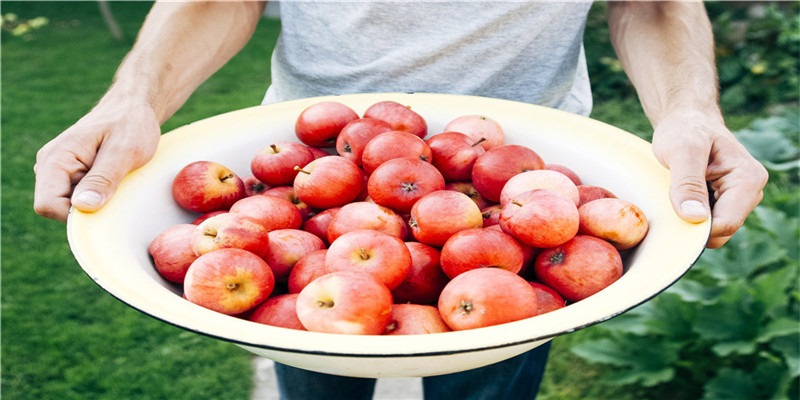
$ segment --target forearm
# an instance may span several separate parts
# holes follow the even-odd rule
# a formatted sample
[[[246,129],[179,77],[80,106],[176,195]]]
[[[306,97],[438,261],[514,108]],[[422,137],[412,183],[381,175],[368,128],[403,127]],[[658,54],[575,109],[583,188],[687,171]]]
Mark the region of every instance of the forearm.
[[[244,46],[251,36],[263,12],[265,2],[241,1],[241,2],[157,2],[145,20],[135,44],[117,71],[107,97],[121,96],[128,100],[147,104],[152,107],[161,123],[165,121],[180,108],[198,86],[220,68]]]
[[[674,112],[698,112],[710,117],[722,119],[718,104],[718,92],[712,28],[702,2],[611,2],[609,6],[609,24],[612,42],[625,71],[637,91],[646,114],[655,127],[667,116]]]

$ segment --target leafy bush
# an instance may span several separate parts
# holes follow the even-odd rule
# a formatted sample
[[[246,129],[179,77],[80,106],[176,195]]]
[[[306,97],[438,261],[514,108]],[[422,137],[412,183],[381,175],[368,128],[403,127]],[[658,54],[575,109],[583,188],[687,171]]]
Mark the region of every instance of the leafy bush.
[[[797,398],[800,379],[800,265],[800,219],[797,214],[800,205],[798,140],[797,112],[791,111],[780,116],[756,120],[751,128],[737,132],[737,137],[770,169],[771,178],[765,199],[740,230],[723,248],[705,252],[686,276],[666,291],[647,303],[599,326],[607,335],[578,344],[572,349],[574,353],[590,362],[611,365],[613,371],[604,383],[625,386],[644,393],[651,399],[693,399],[712,400]]]

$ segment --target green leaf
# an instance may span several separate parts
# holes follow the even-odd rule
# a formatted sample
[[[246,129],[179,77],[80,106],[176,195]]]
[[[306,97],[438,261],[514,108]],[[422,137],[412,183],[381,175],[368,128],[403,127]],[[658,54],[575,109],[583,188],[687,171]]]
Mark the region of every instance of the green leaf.
[[[616,385],[631,384],[639,384],[645,386],[652,386],[659,383],[669,381],[675,375],[674,367],[678,360],[678,354],[682,344],[654,336],[643,337],[631,335],[614,335],[613,339],[599,339],[578,344],[571,349],[573,353],[590,362],[608,364],[623,368],[615,373],[608,383]]]
[[[798,156],[798,148],[788,139],[788,135],[792,133],[797,134],[797,127],[790,125],[789,119],[779,116],[768,117],[754,121],[752,128],[735,132],[737,138],[750,152],[755,158],[762,162],[778,163],[796,159]]]
[[[711,347],[712,351],[717,355],[721,357],[727,357],[734,354],[743,355],[754,354],[756,350],[756,343],[749,340],[744,340],[740,341],[729,341],[716,344]]]
[[[745,371],[736,369],[722,368],[714,378],[705,385],[703,400],[750,400],[759,398],[757,387],[750,374]]]
[[[752,280],[752,296],[755,301],[763,305],[765,314],[774,318],[779,318],[787,315],[789,308],[789,292],[791,287],[797,284],[799,271],[797,266],[790,263],[788,263],[778,268],[761,274]]]
[[[759,331],[759,336],[755,339],[760,343],[765,343],[770,341],[777,337],[788,336],[798,337],[800,334],[800,320],[787,318],[776,319],[772,321]]]
[[[773,339],[769,344],[770,348],[780,354],[783,360],[786,364],[793,379],[800,376],[800,337],[796,335],[791,336],[783,336]]]
[[[762,322],[762,316],[758,308],[751,308],[751,298],[744,283],[730,284],[715,303],[699,309],[694,329],[701,338],[715,341],[732,342],[754,338],[758,324]]]
[[[723,282],[727,282],[746,279],[759,268],[771,264],[780,260],[785,256],[787,251],[774,240],[763,233],[755,232],[745,225],[731,238],[724,248],[726,258],[722,260],[718,257],[710,259],[700,258],[702,270],[712,277]]]
[[[800,219],[796,217],[792,217],[783,211],[772,207],[758,206],[753,212],[762,227],[787,250],[789,257],[795,260],[800,259],[800,241],[797,240],[800,236]]]
[[[693,303],[708,304],[714,302],[723,289],[717,286],[707,286],[701,283],[691,279],[683,278],[665,292],[676,295],[683,301]],[[712,258],[721,256],[710,256],[706,261]],[[725,253],[719,252],[715,253],[722,255]]]

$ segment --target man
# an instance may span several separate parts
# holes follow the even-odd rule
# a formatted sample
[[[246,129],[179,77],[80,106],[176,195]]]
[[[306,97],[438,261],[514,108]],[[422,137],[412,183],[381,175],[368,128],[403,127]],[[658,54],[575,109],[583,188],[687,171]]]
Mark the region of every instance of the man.
[[[582,44],[583,29],[590,2],[446,3],[410,2],[309,3],[288,1],[281,3],[282,32],[272,57],[272,83],[265,97],[265,103],[326,94],[401,91],[440,92],[498,97],[544,105],[584,115],[592,108]],[[65,221],[70,205],[85,211],[96,211],[108,200],[125,174],[150,160],[160,139],[160,125],[177,111],[195,89],[249,41],[265,7],[261,2],[183,2],[154,4],[134,46],[117,71],[112,86],[91,112],[42,148],[37,155],[34,208],[40,215]],[[671,172],[670,198],[679,217],[694,223],[713,218],[708,248],[721,247],[736,231],[762,198],[767,171],[752,157],[725,126],[718,102],[711,26],[702,3],[623,2],[609,4],[609,24],[613,44],[653,126],[653,152]],[[535,397],[547,353],[546,346],[484,370],[424,379],[427,398],[520,398]],[[315,393],[350,398],[370,398],[374,381],[329,376],[278,365],[277,369],[284,398],[315,398]],[[290,385],[309,391],[289,391]],[[715,201],[711,209],[709,187]]]

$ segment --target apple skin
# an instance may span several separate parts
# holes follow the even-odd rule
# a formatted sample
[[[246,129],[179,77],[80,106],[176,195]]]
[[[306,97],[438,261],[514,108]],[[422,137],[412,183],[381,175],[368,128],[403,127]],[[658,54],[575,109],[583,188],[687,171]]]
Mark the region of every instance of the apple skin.
[[[391,125],[384,121],[373,118],[361,118],[348,123],[341,131],[336,142],[336,148],[337,154],[350,160],[360,167],[362,164],[362,156],[364,148],[369,141],[380,133],[387,132],[392,130]]]
[[[397,303],[392,306],[391,317],[384,333],[386,335],[405,335],[426,334],[447,332],[451,329],[445,324],[440,315],[437,307],[431,305],[409,304],[399,304]]]
[[[325,259],[327,252],[327,248],[319,250],[316,250],[306,254],[297,261],[291,271],[288,278],[287,287],[288,293],[299,293],[308,283],[328,272],[325,269]]]
[[[289,274],[297,262],[304,256],[313,251],[325,249],[325,244],[320,238],[313,234],[302,230],[294,229],[278,229],[269,232],[269,241],[268,250],[264,258],[272,269],[275,276],[276,281],[284,283],[288,281]]]
[[[285,198],[274,196],[261,195],[246,197],[233,204],[230,209],[230,213],[236,214],[250,218],[261,224],[269,231],[280,229],[298,229],[302,227],[303,221],[303,217],[299,208],[294,204]]]
[[[485,151],[484,147],[474,141],[468,136],[462,133],[445,131],[430,137],[426,141],[432,152],[432,163],[440,172],[447,182],[462,181],[471,181],[472,168],[475,162]]]
[[[245,197],[253,196],[263,194],[270,186],[259,180],[254,176],[250,175],[242,178],[245,188]]]
[[[402,158],[388,160],[377,167],[368,178],[367,185],[367,191],[370,198],[373,202],[391,209],[401,214],[408,214],[413,206],[422,196],[437,190],[445,189],[445,180],[437,169],[429,163],[419,159]]]
[[[486,150],[503,145],[505,141],[505,136],[501,125],[495,120],[486,116],[469,114],[458,117],[448,123],[443,130],[448,131],[454,131],[462,133],[470,137],[472,143],[480,142],[481,146]]]
[[[351,231],[363,229],[369,229],[386,233],[404,240],[408,229],[406,224],[402,217],[389,208],[370,202],[363,201],[350,203],[340,207],[333,217],[332,217],[327,229],[327,242],[332,243],[343,234]]]
[[[363,113],[363,117],[374,118],[388,122],[393,130],[409,132],[423,139],[427,134],[428,128],[426,120],[419,114],[410,107],[394,101],[380,101],[369,106]]]
[[[537,294],[538,306],[537,315],[543,314],[560,309],[566,306],[566,302],[565,301],[558,292],[548,286],[538,282],[530,281],[530,285],[533,287]]]
[[[440,314],[447,325],[454,331],[479,328],[511,322],[535,316],[538,309],[537,296],[533,288],[525,279],[514,273],[500,268],[478,268],[463,273],[451,280],[443,290],[439,298],[438,307]]]
[[[440,252],[437,248],[418,242],[405,242],[411,256],[411,267],[405,280],[397,287],[392,290],[395,303],[407,303],[435,305],[442,290],[450,279],[442,271],[440,265]]]
[[[297,175],[294,181],[293,188],[298,198],[312,208],[323,209],[342,206],[353,201],[362,193],[364,182],[363,171],[351,161],[340,156],[329,156],[317,159],[306,165]]]
[[[191,238],[193,251],[199,256],[219,249],[234,248],[248,251],[260,257],[265,257],[269,247],[269,231],[265,226],[250,218],[232,213],[224,213],[207,219],[200,224],[196,226]]]
[[[326,246],[330,244],[328,240],[328,229],[333,218],[341,207],[333,207],[320,211],[309,218],[302,224],[302,229],[313,234],[322,239]]]
[[[577,186],[582,184],[582,181],[579,175],[572,169],[562,164],[550,163],[545,164],[545,169],[562,173],[566,176]]]
[[[418,200],[411,209],[409,223],[413,237],[420,242],[439,247],[443,245],[449,237],[461,230],[482,227],[483,219],[480,209],[468,196],[460,192],[449,190],[440,190],[429,193]]]
[[[579,223],[579,214],[575,203],[558,193],[547,189],[535,189],[523,193],[510,201],[503,208],[500,215],[499,224],[502,230],[523,244],[537,248],[544,248],[558,246],[568,241],[578,233]]]
[[[162,232],[153,239],[148,247],[148,252],[152,258],[156,269],[163,278],[171,282],[179,283],[183,283],[187,270],[191,264],[197,257],[192,248],[192,236],[195,230],[196,226],[192,224],[175,224]]]
[[[451,279],[469,270],[480,268],[498,268],[507,270],[514,273],[519,273],[523,265],[524,259],[524,253],[520,244],[509,235],[497,229],[479,228],[473,228],[457,232],[446,241],[441,250],[440,262],[442,271]]]
[[[614,193],[607,189],[603,187],[594,185],[588,185],[584,184],[582,185],[578,185],[577,188],[579,192],[579,207],[589,202],[597,199],[606,198],[615,198],[617,197]]]
[[[537,280],[552,288],[566,300],[572,302],[577,302],[590,296],[605,288],[620,278],[623,272],[623,264],[618,250],[605,240],[587,235],[576,235],[573,239],[562,245],[542,250],[535,260],[535,271]]]
[[[192,264],[187,272],[184,282],[184,294],[187,300],[209,309],[229,315],[241,314],[257,306],[268,298],[274,288],[274,277],[268,264],[261,258],[246,250],[231,248],[226,248],[213,251],[200,256]]]
[[[303,167],[315,159],[309,148],[301,143],[295,142],[284,141],[271,144],[258,151],[251,159],[250,168],[251,173],[260,181],[270,186],[283,186],[292,184],[297,173],[296,166]]]
[[[643,210],[635,204],[626,200],[618,198],[605,198],[595,200],[587,203],[578,208],[580,219],[579,233],[595,236],[608,241],[619,250],[628,250],[639,244],[645,237],[649,229],[649,223]]]
[[[299,294],[296,305],[297,317],[308,331],[339,334],[379,335],[384,332],[391,316],[392,298],[390,290],[371,274],[357,271],[338,271],[321,276],[308,284]]]
[[[289,201],[291,203],[299,210],[303,220],[304,221],[308,220],[316,212],[309,205],[301,200],[297,195],[293,186],[279,186],[270,188],[263,193],[263,195],[268,196],[279,197]]]
[[[219,163],[211,161],[195,161],[184,166],[174,177],[172,183],[172,195],[178,205],[187,210],[199,213],[205,213],[220,210],[226,210],[234,203],[245,196],[245,189],[243,180],[230,169]]]
[[[411,133],[403,131],[387,131],[379,134],[366,143],[362,153],[362,169],[368,174],[372,174],[375,169],[383,163],[392,159],[405,158],[418,159],[430,163],[432,159],[432,153],[430,148],[424,140]]]
[[[368,272],[374,276],[391,290],[400,285],[406,278],[410,270],[412,261],[410,253],[403,240],[395,236],[381,232],[368,229],[361,229],[344,233],[331,243],[328,249],[325,262],[325,271],[330,272],[355,270],[362,272]]]
[[[541,157],[533,150],[525,146],[513,144],[506,144],[488,150],[475,161],[472,171],[472,182],[475,187],[484,198],[491,202],[499,203],[501,191],[508,180],[513,176],[526,171],[543,169],[545,164]]]
[[[499,227],[499,222],[500,214],[502,210],[502,206],[498,204],[493,204],[488,206],[481,209],[483,220],[483,226],[484,228],[497,225]]]
[[[545,170],[536,170],[532,171],[527,171],[516,175],[509,179],[501,191],[500,204],[504,206],[513,198],[524,192],[535,189],[548,189],[561,194],[572,201],[577,206],[579,202],[579,193],[576,185],[565,175],[557,171]]]
[[[191,222],[191,224],[196,225],[198,225],[207,219],[216,215],[228,213],[228,211],[226,210],[217,210],[219,211],[214,211],[202,214],[196,218]]]
[[[483,198],[474,186],[471,181],[464,181],[462,182],[447,182],[444,189],[457,191],[463,193],[473,200],[480,209],[483,209],[493,204],[494,204]]]
[[[274,296],[268,299],[253,310],[248,319],[253,322],[278,327],[305,331],[306,330],[300,321],[297,317],[296,304],[299,294],[283,294]]]
[[[325,101],[313,104],[306,108],[299,114],[295,124],[295,133],[300,142],[313,147],[332,147],[336,144],[336,139],[343,127],[350,122],[359,118],[358,114],[347,105],[333,101]]]

